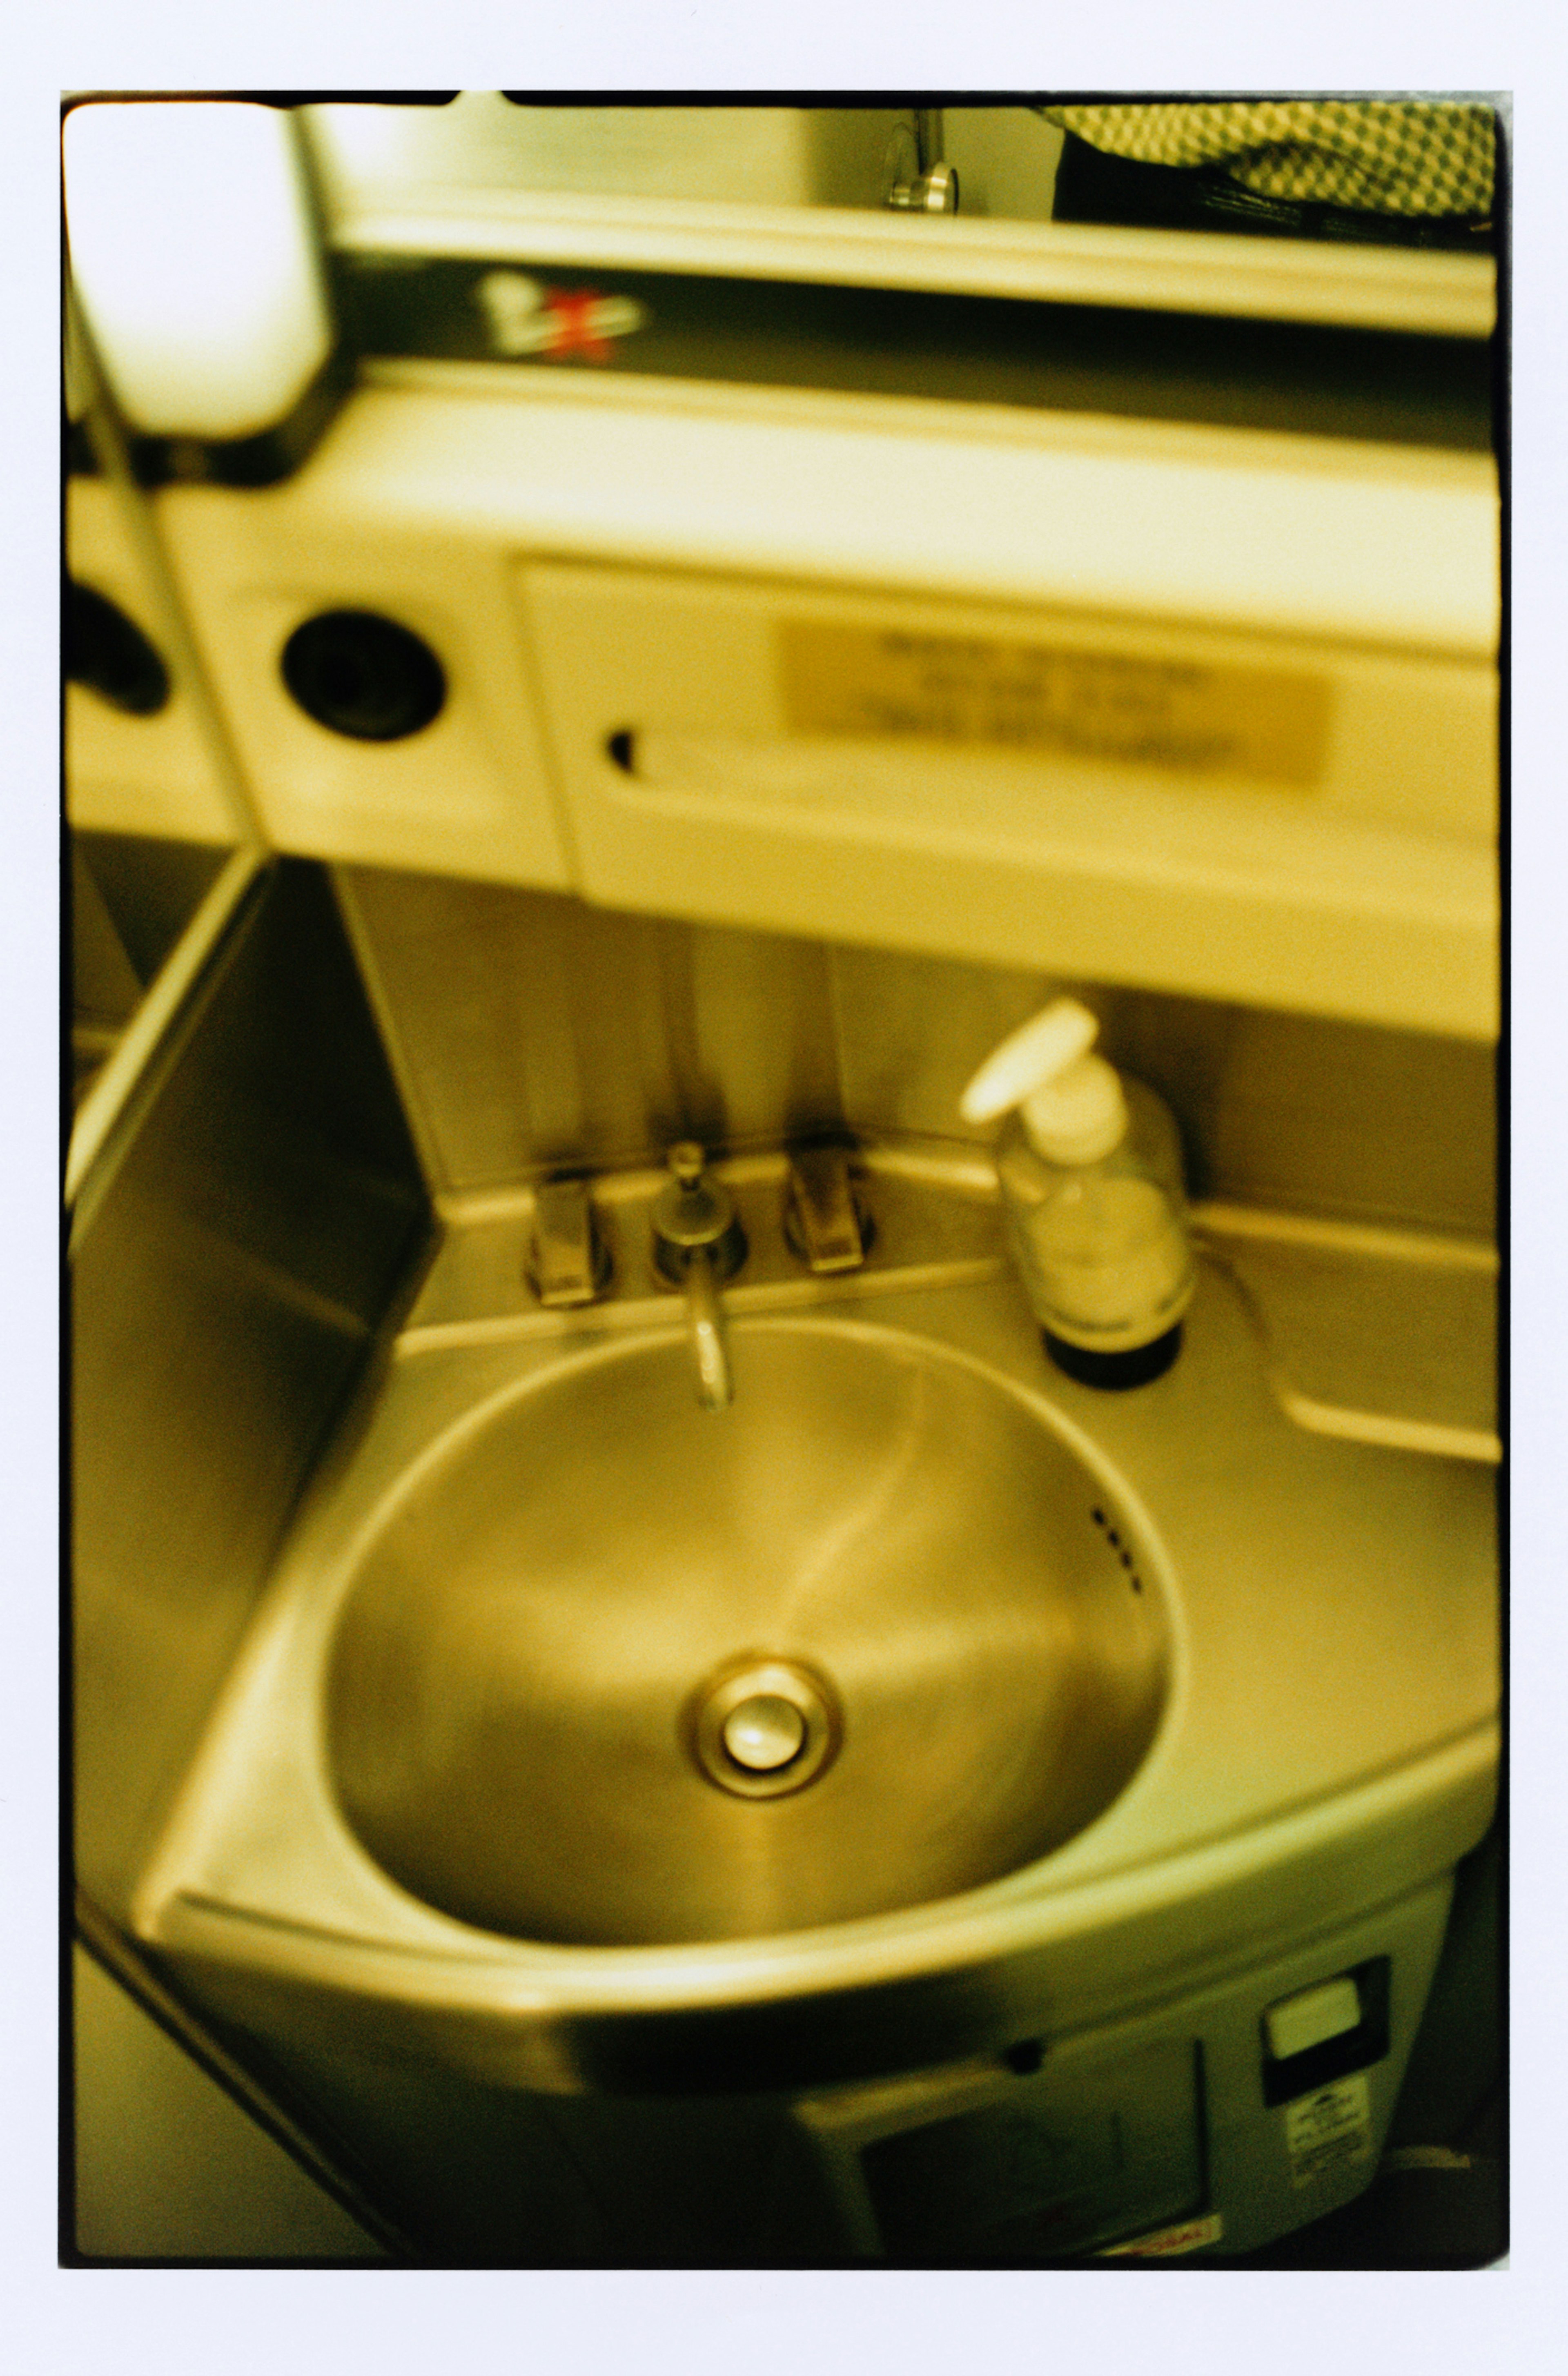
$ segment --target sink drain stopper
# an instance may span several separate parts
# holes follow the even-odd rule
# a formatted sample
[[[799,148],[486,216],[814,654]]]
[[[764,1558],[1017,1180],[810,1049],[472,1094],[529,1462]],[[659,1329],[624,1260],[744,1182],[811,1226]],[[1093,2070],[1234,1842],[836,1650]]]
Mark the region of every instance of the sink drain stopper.
[[[691,1731],[695,1759],[708,1778],[733,1795],[756,1798],[780,1796],[798,1790],[822,1772],[837,1750],[842,1729],[838,1711],[826,1684],[792,1661],[748,1658],[704,1686],[696,1700]]]

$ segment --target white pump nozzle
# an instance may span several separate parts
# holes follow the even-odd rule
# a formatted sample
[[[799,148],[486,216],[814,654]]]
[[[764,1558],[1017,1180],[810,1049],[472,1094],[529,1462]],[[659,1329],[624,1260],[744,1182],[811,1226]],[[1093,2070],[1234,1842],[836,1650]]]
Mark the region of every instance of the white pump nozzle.
[[[1058,1000],[1002,1044],[970,1081],[959,1104],[964,1120],[977,1124],[1017,1106],[1029,1141],[1039,1154],[1060,1165],[1095,1162],[1112,1151],[1125,1134],[1129,1117],[1118,1075],[1104,1060],[1087,1052],[1098,1032],[1098,1019],[1075,1000]]]

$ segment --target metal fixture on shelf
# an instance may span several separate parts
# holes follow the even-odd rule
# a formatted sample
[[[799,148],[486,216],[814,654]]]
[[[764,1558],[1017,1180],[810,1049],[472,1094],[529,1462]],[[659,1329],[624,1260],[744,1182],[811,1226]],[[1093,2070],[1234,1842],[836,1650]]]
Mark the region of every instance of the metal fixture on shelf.
[[[956,215],[960,202],[957,171],[942,160],[943,134],[941,110],[913,110],[911,122],[898,125],[890,142],[885,164],[884,203],[889,209]]]
[[[940,214],[956,214],[958,209],[958,178],[956,169],[944,162],[934,166],[929,173],[918,176],[909,184],[896,184],[887,191],[885,202],[888,208]]]

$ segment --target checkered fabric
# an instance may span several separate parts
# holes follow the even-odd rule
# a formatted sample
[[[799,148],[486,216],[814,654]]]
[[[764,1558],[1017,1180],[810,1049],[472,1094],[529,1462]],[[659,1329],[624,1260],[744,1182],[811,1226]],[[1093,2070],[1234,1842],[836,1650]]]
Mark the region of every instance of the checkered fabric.
[[[1463,102],[1346,100],[1200,102],[1051,107],[1040,111],[1052,122],[1102,151],[1150,165],[1218,168],[1242,186],[1268,196],[1402,216],[1487,217],[1491,209],[1494,169],[1494,115],[1489,107]]]

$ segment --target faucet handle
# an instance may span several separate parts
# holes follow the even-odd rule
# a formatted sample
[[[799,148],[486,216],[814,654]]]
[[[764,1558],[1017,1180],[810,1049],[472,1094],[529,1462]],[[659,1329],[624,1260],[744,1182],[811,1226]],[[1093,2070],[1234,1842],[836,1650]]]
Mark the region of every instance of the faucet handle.
[[[864,1263],[873,1234],[872,1224],[852,1187],[848,1150],[837,1146],[796,1150],[790,1159],[784,1222],[786,1239],[792,1251],[816,1274],[831,1276],[857,1269]]]
[[[585,1180],[540,1181],[535,1191],[535,1225],[525,1267],[528,1283],[547,1310],[596,1302],[611,1282],[611,1256],[601,1236]]]
[[[708,1244],[722,1237],[734,1220],[733,1203],[724,1186],[707,1170],[706,1152],[698,1142],[678,1142],[667,1152],[669,1177],[655,1201],[652,1218],[656,1236],[667,1244],[685,1249]]]
[[[721,1281],[734,1275],[746,1256],[746,1241],[728,1189],[706,1169],[706,1152],[696,1142],[679,1142],[670,1149],[667,1160],[671,1175],[654,1201],[651,1217],[656,1267],[664,1277],[676,1282],[683,1277],[688,1257],[701,1251],[709,1250],[716,1276]]]
[[[699,1142],[677,1142],[668,1149],[667,1166],[683,1191],[690,1191],[696,1188],[702,1181],[707,1160],[705,1149]]]
[[[547,1308],[567,1308],[594,1302],[608,1285],[611,1272],[610,1254],[602,1240],[586,1182],[575,1177],[541,1182],[534,1194],[534,1227],[525,1275],[540,1302]]]

